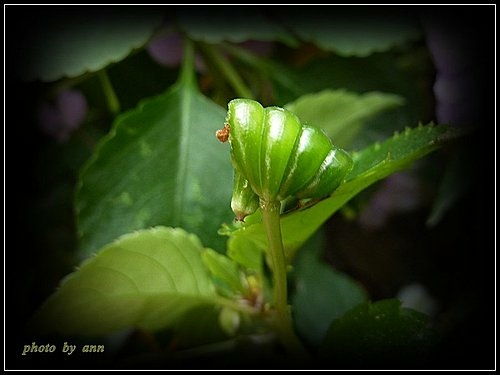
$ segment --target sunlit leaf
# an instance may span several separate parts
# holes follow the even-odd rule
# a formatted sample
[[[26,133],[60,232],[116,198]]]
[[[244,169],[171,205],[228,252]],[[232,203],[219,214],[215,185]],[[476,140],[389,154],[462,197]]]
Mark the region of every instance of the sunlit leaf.
[[[53,332],[62,334],[101,335],[131,327],[140,327],[151,330],[157,330],[170,326],[179,320],[186,312],[195,307],[212,304],[215,290],[201,258],[203,248],[198,238],[180,229],[164,227],[157,227],[125,235],[101,249],[96,256],[86,261],[74,272],[64,279],[59,289],[48,299],[35,316],[33,325],[42,332]]]
[[[266,248],[266,242],[262,242],[263,238],[258,238],[257,241],[253,241],[250,234],[250,236],[246,237],[238,236],[232,236],[228,241],[228,253],[229,257],[250,270],[257,272],[261,272],[263,259],[261,252]]]
[[[238,264],[229,258],[211,249],[206,249],[202,255],[203,262],[209,270],[216,282],[222,283],[224,290],[229,293],[236,294],[236,293],[243,294],[245,293],[247,289],[242,280],[243,275]]]

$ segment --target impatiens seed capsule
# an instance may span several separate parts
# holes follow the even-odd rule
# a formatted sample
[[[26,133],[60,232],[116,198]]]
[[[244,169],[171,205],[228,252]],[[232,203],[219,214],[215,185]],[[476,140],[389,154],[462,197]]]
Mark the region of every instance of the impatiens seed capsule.
[[[236,220],[240,221],[244,221],[245,217],[252,214],[258,209],[259,205],[259,198],[253,190],[247,180],[235,169],[234,176],[233,192],[231,202],[231,208],[235,214]]]
[[[258,102],[247,99],[235,99],[229,102],[224,128],[217,132],[217,138],[222,142],[229,140],[231,147],[231,157],[235,172],[232,207],[239,221],[256,210],[260,201],[265,202],[281,201],[290,197],[302,199],[320,199],[328,196],[340,185],[353,166],[353,161],[348,152],[334,146],[328,136],[319,128],[301,124],[297,116],[288,110],[275,106],[264,108]]]
[[[288,309],[287,284],[287,270],[288,258],[282,241],[280,215],[289,200],[296,198],[299,204],[327,197],[341,184],[354,164],[349,154],[343,150],[334,147],[327,135],[317,128],[302,125],[298,117],[288,110],[275,106],[265,108],[258,102],[247,99],[234,99],[228,103],[228,109],[223,128],[215,134],[221,142],[229,141],[232,164],[234,168],[234,182],[231,206],[238,221],[260,208],[262,224],[267,240],[266,260],[272,273],[272,306],[283,330],[291,333],[293,329]],[[239,316],[230,309],[219,316],[221,327],[229,334],[235,334],[239,326]],[[253,292],[244,299],[254,306],[262,306],[260,293]],[[264,307],[265,312],[271,305],[266,303]],[[244,230],[256,227],[243,226]]]

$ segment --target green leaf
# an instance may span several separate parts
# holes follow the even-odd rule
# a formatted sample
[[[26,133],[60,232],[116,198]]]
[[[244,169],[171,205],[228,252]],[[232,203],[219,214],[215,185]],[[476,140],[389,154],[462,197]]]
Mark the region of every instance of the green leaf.
[[[261,274],[263,265],[262,252],[266,247],[267,243],[260,235],[264,233],[259,233],[258,237],[253,238],[252,234],[246,235],[239,235],[236,233],[232,233],[228,241],[228,256],[235,261],[249,270]]]
[[[164,227],[158,227],[147,230],[139,231],[125,235],[105,247],[94,257],[85,261],[79,269],[64,279],[58,291],[49,298],[37,313],[33,324],[43,332],[53,332],[63,334],[100,335],[135,326],[151,330],[158,330],[175,324],[186,312],[195,307],[212,304],[215,296],[214,287],[201,258],[202,246],[198,238],[180,229]]]
[[[355,306],[367,300],[367,296],[362,287],[348,276],[336,270],[321,260],[323,236],[315,236],[307,242],[298,254],[294,262],[295,285],[296,289],[292,297],[292,309],[296,328],[301,336],[311,345],[318,346],[324,338],[331,322]]]
[[[225,240],[216,233],[221,222],[231,222],[233,218],[229,203],[231,192],[232,168],[224,146],[217,141],[214,133],[224,122],[224,110],[198,93],[187,80],[183,79],[164,94],[144,101],[137,108],[118,117],[109,135],[103,139],[82,171],[76,193],[76,208],[82,255],[87,256],[105,244],[125,233],[157,225],[180,227],[197,234],[206,245],[215,249],[224,249]]]
[[[418,69],[429,69],[429,63],[423,58],[415,58],[414,49],[402,55],[391,52],[373,54],[366,58],[352,57],[343,57],[331,54],[322,58],[315,59],[301,69],[290,74],[290,79],[295,81],[306,93],[319,92],[326,89],[340,89],[358,93],[379,92],[396,94],[404,99],[405,104],[380,114],[373,119],[369,119],[366,130],[359,133],[352,141],[350,148],[354,147],[360,149],[377,140],[382,140],[388,137],[396,130],[401,129],[410,124],[416,124],[423,118],[428,117],[428,106],[421,88],[417,83],[426,76]],[[402,60],[406,58],[412,61],[411,65]],[[425,54],[425,50],[417,53]]]
[[[192,39],[209,43],[219,43],[226,41],[237,43],[249,40],[270,41],[270,42],[279,41],[283,42],[292,47],[297,44],[296,40],[279,25],[271,21],[257,8],[253,7],[234,7],[228,8],[226,7],[222,10],[217,8],[196,12],[188,8],[177,13],[177,23]]]
[[[353,197],[372,184],[398,171],[408,167],[413,162],[439,147],[447,140],[457,135],[445,126],[438,126],[428,125],[406,130],[401,134],[396,134],[391,138],[382,143],[377,143],[353,154],[354,166],[347,178],[330,197],[321,201],[310,207],[282,215],[281,222],[283,242],[289,261],[293,258],[294,254],[313,233],[332,215]],[[243,251],[248,254],[248,243],[252,243],[254,253],[258,249],[265,251],[267,247],[267,242],[265,232],[258,213],[248,217],[243,227],[230,233],[231,237],[228,244],[230,253],[234,254]]]
[[[352,366],[366,368],[373,366],[393,367],[423,365],[427,353],[437,341],[437,334],[428,327],[428,317],[424,314],[411,309],[401,307],[401,301],[394,299],[390,299],[372,303],[366,303],[354,308],[332,323],[320,351],[320,359],[331,361],[337,366]]]
[[[410,14],[397,13],[387,9],[350,8],[329,7],[331,8],[302,8],[299,13],[295,10],[290,12],[284,11],[281,17],[298,36],[303,40],[314,43],[321,48],[331,51],[343,56],[352,56],[365,57],[376,52],[382,52],[419,38],[421,34],[416,18]]]
[[[211,249],[207,249],[202,253],[202,258],[204,263],[217,282],[222,283],[224,286],[223,290],[232,294],[246,295],[247,290],[242,280],[244,276],[238,264],[229,258]]]
[[[114,7],[111,12],[108,8],[99,9],[65,8],[61,11],[54,10],[50,12],[43,10],[35,25],[30,25],[34,30],[27,42],[27,55],[23,59],[26,63],[21,70],[25,79],[29,80],[40,79],[46,81],[54,81],[65,76],[74,77],[87,72],[95,72],[114,62],[122,60],[134,50],[143,46],[152,35],[153,31],[161,24],[163,13],[151,8],[143,8],[132,11],[125,8],[121,9]]]
[[[343,148],[348,148],[352,140],[361,132],[366,121],[383,111],[403,105],[404,99],[397,95],[378,92],[372,92],[360,94],[341,89],[337,90],[326,90],[313,94],[303,95],[295,101],[284,106],[297,115],[303,124],[308,124],[322,128],[332,139],[335,146]]]
[[[425,126],[421,125],[415,128],[406,128],[402,133],[396,132],[393,137],[382,143],[376,143],[358,152],[353,153],[355,164],[351,172],[347,178],[347,182],[352,183],[354,179],[359,179],[367,175],[387,176],[387,169],[392,170],[405,168],[413,161],[423,156],[442,145],[442,143],[458,134],[448,127],[444,125],[439,125],[429,124]]]

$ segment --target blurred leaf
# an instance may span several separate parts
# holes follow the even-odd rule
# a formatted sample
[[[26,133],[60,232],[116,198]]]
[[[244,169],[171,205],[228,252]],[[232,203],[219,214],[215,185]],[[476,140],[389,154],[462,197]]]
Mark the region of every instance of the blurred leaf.
[[[148,54],[147,50],[143,50],[131,56],[119,64],[115,64],[109,67],[107,71],[113,87],[118,97],[122,111],[134,108],[142,99],[163,93],[167,87],[175,83],[178,77],[179,67],[167,68],[156,63]]]
[[[279,41],[286,43],[291,47],[295,46],[297,43],[294,38],[279,25],[264,16],[260,8],[253,7],[226,7],[222,8],[212,7],[204,8],[193,11],[190,7],[177,11],[177,21],[179,25],[192,39],[209,43],[219,43],[225,41],[233,42],[237,43],[249,40],[268,41],[272,42]]]
[[[404,69],[400,61],[401,57],[397,54],[390,52],[371,55],[365,58],[331,55],[316,58],[296,71],[293,78],[300,82],[306,93],[321,91],[325,89],[343,89],[360,93],[374,91],[391,93],[403,96],[408,104],[412,104],[418,100],[418,90],[410,71]]]
[[[262,255],[261,251],[267,247],[266,242],[263,242],[263,237],[255,238],[251,235],[245,237],[245,239],[231,235],[228,241],[228,256],[232,259],[246,268],[260,274],[262,271]],[[232,242],[236,240],[236,244]]]
[[[294,269],[296,290],[292,297],[292,309],[296,327],[301,337],[314,346],[318,346],[324,338],[329,326],[334,319],[338,318],[353,307],[367,300],[367,295],[360,285],[346,275],[334,269],[321,260],[322,244],[322,236],[314,236],[301,250],[294,261]]]
[[[332,323],[320,351],[320,358],[341,367],[346,366],[353,366],[357,368],[369,368],[373,366],[394,367],[424,365],[427,353],[437,341],[437,334],[428,327],[428,317],[424,314],[411,309],[401,307],[401,302],[395,298],[357,306]]]
[[[206,266],[215,279],[217,286],[217,281],[223,283],[226,290],[232,294],[237,293],[243,296],[248,289],[243,285],[242,280],[243,276],[238,264],[229,258],[211,249],[207,249],[203,252],[202,257],[203,261]]]
[[[76,209],[82,256],[87,256],[103,245],[110,242],[122,234],[156,225],[178,226],[197,234],[206,245],[215,249],[225,249],[225,240],[216,233],[220,223],[225,221],[230,222],[233,217],[229,204],[232,184],[220,182],[232,181],[232,170],[230,162],[215,136],[215,132],[224,122],[225,111],[201,95],[187,82],[181,81],[164,94],[144,101],[137,108],[118,117],[111,132],[98,145],[92,157],[82,170],[76,193]]]
[[[302,7],[300,11],[294,9],[290,11],[284,10],[280,15],[282,20],[303,40],[314,43],[322,49],[332,51],[342,56],[351,56],[366,57],[373,53],[385,51],[420,37],[421,33],[417,23],[417,19],[414,14],[397,12],[394,8],[390,9],[381,7],[373,8],[359,7],[351,8],[335,6],[331,7],[313,8]]]
[[[378,53],[365,58],[353,57],[343,57],[332,55],[322,58],[316,58],[303,67],[289,74],[289,79],[293,81],[304,90],[302,94],[334,89],[340,89],[358,93],[379,92],[389,93],[403,97],[404,105],[398,107],[380,114],[374,118],[368,120],[364,130],[357,135],[352,141],[351,147],[361,149],[373,142],[382,140],[390,136],[394,131],[419,122],[431,120],[433,108],[427,99],[432,92],[427,76],[420,76],[410,68],[408,64],[403,64],[402,59],[414,57],[410,52],[403,54],[389,53]],[[412,62],[416,64],[425,65],[425,61],[420,60]]]
[[[439,147],[447,140],[454,137],[455,133],[445,126],[438,126],[428,125],[406,130],[403,134],[396,134],[391,138],[382,143],[377,143],[353,154],[354,166],[347,179],[329,198],[323,200],[308,208],[300,209],[282,216],[281,222],[283,241],[289,260],[293,258],[294,254],[313,233],[332,215],[353,197],[372,184],[398,171],[410,166],[412,162],[420,158]],[[228,244],[230,253],[237,253],[248,246],[249,241],[253,244],[253,248],[265,251],[267,247],[267,241],[263,226],[260,219],[260,213],[258,212],[246,218],[246,224],[240,229],[231,232]]]
[[[143,8],[137,9],[132,12],[126,8],[76,8],[68,7],[62,8],[48,7],[42,10],[34,25],[30,25],[34,31],[25,42],[28,55],[22,61],[28,62],[22,68],[24,78],[28,80],[40,79],[46,81],[54,81],[65,76],[74,77],[84,73],[98,71],[111,63],[121,61],[134,49],[142,47],[152,35],[153,31],[160,25],[164,14],[153,8]]]
[[[54,332],[62,334],[101,335],[126,328],[136,326],[151,330],[165,328],[175,323],[187,311],[194,307],[211,303],[216,292],[201,259],[202,245],[197,237],[181,229],[157,227],[125,235],[101,249],[95,257],[85,261],[79,269],[65,278],[57,292],[50,297],[38,312],[33,323],[41,332]]]
[[[341,90],[326,90],[313,94],[303,95],[295,101],[286,105],[285,108],[293,112],[298,116],[302,123],[310,124],[321,128],[332,138],[335,145],[344,148],[348,148],[353,139],[362,131],[367,119],[373,117],[382,111],[402,105],[405,99],[397,95],[375,92],[359,94],[339,89]]]

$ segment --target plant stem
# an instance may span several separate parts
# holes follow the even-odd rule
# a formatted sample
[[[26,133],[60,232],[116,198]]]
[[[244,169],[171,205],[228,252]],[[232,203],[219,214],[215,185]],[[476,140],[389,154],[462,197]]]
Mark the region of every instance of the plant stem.
[[[101,69],[98,73],[99,78],[101,82],[110,112],[114,115],[117,115],[120,111],[120,104],[116,94],[114,90],[108,75],[105,69]]]
[[[223,43],[221,45],[222,49],[229,53],[243,63],[252,68],[259,70],[266,76],[279,83],[284,87],[285,87],[297,96],[304,94],[304,90],[295,82],[291,75],[284,66],[282,66],[272,61],[257,56],[240,47],[231,44]]]
[[[283,320],[289,319],[287,299],[287,286],[286,261],[282,243],[280,221],[280,201],[270,202],[266,202],[261,200],[260,205],[262,210],[263,220],[267,236],[269,254],[271,258],[273,274],[273,284],[274,290],[273,299],[273,303],[278,315]]]
[[[287,295],[287,282],[286,259],[282,242],[280,222],[280,201],[267,202],[261,199],[260,204],[262,212],[263,221],[268,241],[268,251],[271,258],[273,275],[273,303],[276,313],[273,323],[279,334],[282,344],[292,353],[306,358],[307,354],[300,341],[296,336],[294,332],[291,316],[288,306]]]
[[[186,86],[193,86],[196,84],[195,75],[195,58],[194,45],[192,41],[187,37],[183,37],[183,47],[184,49],[183,54],[183,58],[180,75],[178,81],[178,82]]]
[[[205,57],[209,59],[225,78],[235,91],[237,95],[244,98],[253,99],[253,95],[251,91],[244,82],[238,73],[222,54],[220,51],[213,46],[205,43],[199,43],[198,46],[203,53]]]

